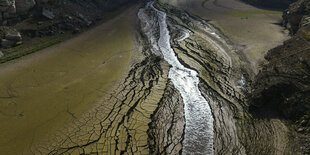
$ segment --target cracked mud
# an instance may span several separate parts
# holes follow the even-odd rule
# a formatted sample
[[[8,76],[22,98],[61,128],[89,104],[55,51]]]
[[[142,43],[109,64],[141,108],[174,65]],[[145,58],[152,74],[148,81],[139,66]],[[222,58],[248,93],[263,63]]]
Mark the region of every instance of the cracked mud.
[[[47,128],[57,126],[46,136],[38,137],[30,135],[26,136],[31,142],[27,141],[15,152],[29,154],[186,154],[195,152],[197,154],[246,154],[246,151],[255,152],[247,147],[255,146],[259,144],[251,144],[251,139],[267,139],[257,130],[270,131],[270,135],[282,125],[281,123],[267,124],[263,121],[254,126],[245,111],[246,103],[245,99],[249,69],[245,58],[232,42],[213,25],[198,17],[179,10],[172,6],[156,2],[152,10],[149,2],[145,8],[141,6],[133,6],[128,14],[123,14],[109,24],[97,28],[91,32],[92,36],[77,38],[77,42],[70,42],[65,46],[58,46],[67,50],[79,59],[72,59],[72,68],[79,68],[79,66],[92,66],[79,71],[79,77],[73,80],[69,78],[59,86],[45,88],[46,94],[50,88],[65,91],[69,97],[56,96],[43,98],[46,105],[56,102],[48,108],[62,109],[47,115],[51,118],[40,120],[48,125],[38,124]],[[6,117],[23,118],[30,112],[19,110],[16,102],[6,102],[7,111],[0,109],[0,114]],[[10,84],[6,86],[6,96],[0,96],[0,101],[18,97],[15,85]],[[65,77],[71,72],[54,69],[58,71],[43,77],[53,84],[53,75],[59,78]],[[45,81],[38,77],[33,79],[26,88],[39,87],[40,80]],[[98,41],[74,48],[70,44],[80,44],[92,37]],[[104,40],[100,37],[108,31],[110,32]],[[63,58],[60,67],[66,65],[67,60]],[[124,43],[121,47],[114,40]],[[121,23],[114,27],[112,23]],[[100,29],[100,36],[95,34]],[[275,135],[279,140],[282,135]],[[74,65],[73,61],[82,63]],[[90,48],[94,50],[85,53]],[[138,11],[142,7],[143,13]],[[51,62],[59,57],[55,56]],[[54,122],[61,122],[55,126]],[[37,127],[40,132],[44,131]],[[106,71],[107,67],[112,69]],[[131,25],[129,29],[126,25]],[[110,51],[105,53],[100,51]],[[166,53],[174,52],[170,55]]]

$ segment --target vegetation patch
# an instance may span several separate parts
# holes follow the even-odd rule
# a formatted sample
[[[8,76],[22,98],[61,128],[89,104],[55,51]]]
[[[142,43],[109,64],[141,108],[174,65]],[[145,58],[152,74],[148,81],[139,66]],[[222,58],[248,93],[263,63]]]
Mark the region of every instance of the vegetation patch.
[[[48,37],[43,38],[30,43],[21,45],[13,48],[11,48],[5,51],[6,54],[7,55],[0,59],[0,63],[4,63],[21,57],[29,54],[34,53],[41,50],[59,43],[69,38],[70,38],[71,35],[67,34],[63,35],[60,35]]]

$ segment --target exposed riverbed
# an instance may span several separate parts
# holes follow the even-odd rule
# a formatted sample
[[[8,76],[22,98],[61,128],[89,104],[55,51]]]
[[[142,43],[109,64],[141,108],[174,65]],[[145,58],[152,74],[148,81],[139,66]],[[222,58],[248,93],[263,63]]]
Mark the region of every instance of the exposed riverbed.
[[[252,118],[246,112],[246,103],[245,99],[251,66],[239,45],[232,41],[226,33],[221,32],[222,28],[200,17],[174,6],[156,1],[147,3],[146,6],[135,5],[114,19],[69,41],[15,61],[0,65],[0,91],[2,95],[0,99],[0,150],[7,154],[17,154],[23,152],[27,154],[171,154],[244,154],[248,151],[256,153],[266,146],[272,148],[272,143],[261,144],[261,139],[278,139],[271,135],[279,125],[275,124],[275,128],[268,128],[268,122],[252,123]],[[195,6],[201,2],[193,0]],[[234,4],[235,0],[228,0]],[[286,147],[282,144],[279,148]]]
[[[181,93],[184,103],[185,107],[185,134],[183,144],[183,154],[213,154],[213,118],[211,110],[209,104],[202,95],[198,87],[199,82],[198,73],[195,71],[187,68],[182,65],[177,58],[175,53],[171,47],[170,40],[170,33],[168,29],[167,20],[167,16],[164,12],[157,9],[153,6],[153,1],[147,4],[146,8],[141,10],[140,14],[146,14],[145,10],[150,9],[154,11],[157,19],[159,27],[159,33],[160,35],[157,44],[152,46],[155,51],[157,46],[158,46],[161,53],[166,61],[172,66],[169,72],[169,78],[177,89]],[[144,21],[145,17],[140,20],[147,23],[151,23],[151,21]],[[181,40],[187,39],[183,37]],[[139,16],[143,18],[143,15]],[[144,31],[150,31],[149,29]],[[151,38],[155,38],[153,35]],[[185,34],[184,36],[189,36]]]

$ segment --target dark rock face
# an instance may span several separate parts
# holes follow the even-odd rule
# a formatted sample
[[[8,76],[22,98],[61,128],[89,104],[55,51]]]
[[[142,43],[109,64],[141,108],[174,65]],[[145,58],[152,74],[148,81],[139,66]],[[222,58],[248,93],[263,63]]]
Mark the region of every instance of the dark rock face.
[[[15,0],[16,10],[17,13],[25,13],[30,9],[34,7],[36,5],[36,1],[34,0]]]
[[[289,5],[290,4],[296,1],[297,0],[242,0],[244,1],[250,4],[251,4],[263,7],[274,8],[279,8],[279,9],[283,8],[287,8]]]
[[[2,15],[2,18],[1,16],[0,21],[4,20],[5,19],[15,17],[15,14],[20,14],[27,13],[28,10],[32,8],[36,5],[36,1],[34,0],[0,0],[0,11]]]
[[[297,135],[296,138],[291,139],[297,146],[296,151],[306,154],[310,152],[310,125],[309,121],[310,111],[310,39],[310,25],[306,26],[300,27],[295,36],[293,36],[290,40],[286,41],[283,45],[270,50],[265,57],[267,61],[262,70],[257,76],[252,86],[252,92],[251,97],[252,103],[250,106],[250,111],[255,116],[262,118],[279,118],[286,121],[292,129],[292,135]],[[296,4],[299,4],[306,1],[300,1]]]
[[[254,85],[253,91],[255,106],[262,106],[265,104],[271,104],[275,105],[278,109],[286,118],[293,119],[297,119],[302,116],[308,114],[310,111],[310,102],[309,98],[310,84],[310,79],[309,75],[310,71],[310,43],[305,36],[298,35],[287,41],[283,45],[271,50],[266,56],[268,63],[258,75],[256,78],[257,79]]]
[[[7,18],[14,17],[16,13],[19,14],[24,14],[37,5],[43,4],[48,2],[50,1],[51,4],[59,2],[57,0],[0,0],[0,11],[3,15],[2,16],[2,20],[0,17],[0,21]],[[86,2],[89,3],[93,3],[105,9],[113,9],[127,2],[132,1],[130,0],[113,0],[115,1],[107,0],[95,0],[92,2]],[[70,1],[70,0],[65,0],[64,2],[68,1],[69,3]],[[77,2],[80,3],[84,3],[81,1]],[[75,2],[73,1],[71,1],[71,2]]]
[[[290,30],[292,34],[294,34],[302,27],[306,27],[304,26],[310,25],[310,1],[308,0],[299,0],[298,2],[294,3],[284,12],[283,16],[283,20],[284,26]]]

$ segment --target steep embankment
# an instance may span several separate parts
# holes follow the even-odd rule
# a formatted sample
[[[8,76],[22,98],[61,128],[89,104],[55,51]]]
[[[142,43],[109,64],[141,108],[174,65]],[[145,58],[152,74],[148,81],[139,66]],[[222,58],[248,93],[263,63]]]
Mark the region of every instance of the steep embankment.
[[[283,45],[269,51],[265,58],[267,61],[262,70],[257,76],[252,86],[252,92],[251,96],[252,104],[250,108],[251,112],[257,117],[260,117],[264,119],[278,119],[285,123],[290,130],[290,135],[292,135],[289,141],[290,144],[295,144],[294,149],[295,153],[310,154],[310,116],[310,62],[310,24],[309,20],[310,12],[310,0],[301,0],[290,6],[290,8],[284,12],[284,24],[290,29],[292,34],[296,34],[291,39],[284,42]]]
[[[295,34],[299,29],[308,26],[310,23],[310,2],[307,0],[299,0],[288,8],[288,9],[284,11],[283,18],[283,23],[286,28],[290,30],[291,34]]]

